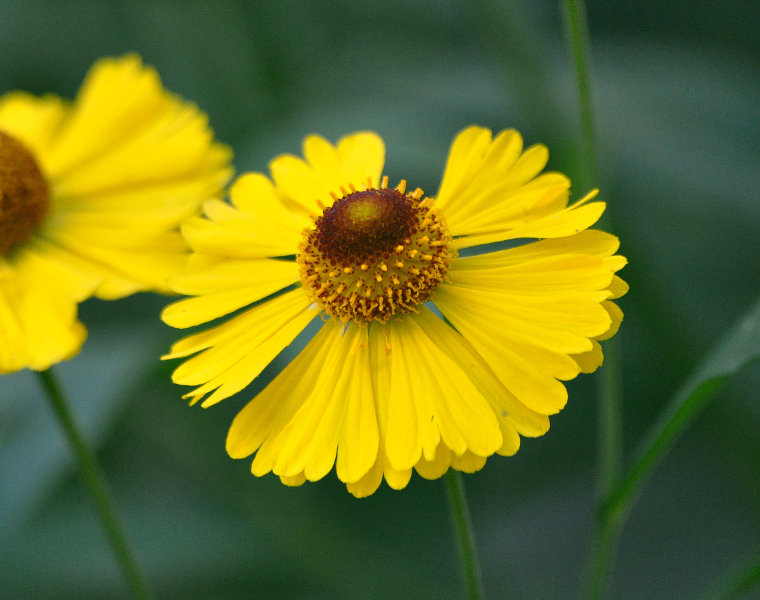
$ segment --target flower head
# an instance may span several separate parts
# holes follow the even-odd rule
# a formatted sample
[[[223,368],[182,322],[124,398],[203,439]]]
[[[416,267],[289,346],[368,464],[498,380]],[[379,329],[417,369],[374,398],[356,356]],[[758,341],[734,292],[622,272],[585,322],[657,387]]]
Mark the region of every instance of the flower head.
[[[92,68],[72,105],[54,96],[35,97],[21,91],[0,96],[0,374],[27,368],[42,370],[79,352],[87,331],[77,319],[77,304],[90,296],[113,300],[143,290],[168,292],[167,277],[178,274],[187,259],[187,247],[178,231],[179,223],[199,211],[202,201],[220,193],[231,174],[229,149],[214,142],[204,113],[164,90],[155,70],[144,66],[136,55],[98,61]]]
[[[568,397],[563,381],[596,369],[603,361],[599,341],[614,334],[623,315],[612,301],[628,288],[614,273],[625,265],[614,236],[590,228],[604,211],[604,203],[591,201],[595,192],[568,206],[570,181],[561,173],[542,173],[549,154],[540,144],[524,151],[519,133],[505,130],[494,138],[489,130],[470,126],[454,139],[438,195],[433,200],[418,189],[408,192],[404,180],[391,189],[383,176],[384,144],[374,133],[358,133],[343,138],[335,147],[317,135],[304,141],[304,159],[285,155],[270,163],[271,179],[257,172],[241,176],[230,189],[230,204],[212,199],[204,205],[205,218],[189,219],[182,231],[194,252],[188,273],[173,280],[175,291],[192,296],[166,307],[163,320],[182,329],[236,313],[225,321],[177,342],[165,358],[190,357],[173,372],[175,383],[198,386],[185,396],[209,406],[245,388],[318,315],[323,325],[299,355],[237,415],[228,434],[227,450],[235,459],[255,454],[251,471],[258,476],[274,471],[288,486],[321,479],[333,468],[352,494],[361,497],[374,493],[383,478],[395,489],[406,487],[414,468],[424,478],[439,478],[450,467],[468,472],[479,470],[491,454],[512,455],[518,450],[521,436],[541,436],[549,427],[548,416],[563,408]],[[491,242],[509,242],[512,247],[492,251]]]

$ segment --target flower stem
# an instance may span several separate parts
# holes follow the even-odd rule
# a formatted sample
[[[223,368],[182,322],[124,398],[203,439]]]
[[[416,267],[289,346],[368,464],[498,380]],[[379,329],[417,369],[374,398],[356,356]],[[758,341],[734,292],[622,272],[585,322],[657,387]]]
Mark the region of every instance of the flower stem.
[[[476,550],[474,536],[462,478],[460,473],[453,469],[449,469],[445,477],[451,511],[457,536],[459,550],[463,568],[468,600],[480,600],[484,598],[481,573]]]
[[[595,600],[600,600],[605,597],[607,587],[620,533],[624,524],[620,514],[612,514],[605,510],[607,500],[617,488],[620,480],[622,458],[621,429],[621,403],[619,389],[618,341],[614,338],[605,343],[605,364],[600,375],[598,390],[600,396],[598,421],[599,457],[597,522],[590,562],[590,570],[587,583],[587,598]]]
[[[134,597],[140,600],[147,600],[151,598],[149,591],[130,549],[110,499],[102,472],[93,454],[86,444],[72,417],[61,389],[52,371],[48,370],[37,373],[42,385],[46,392],[52,408],[74,452],[83,476],[97,509],[116,558],[132,590]]]
[[[582,178],[579,185],[584,191],[595,183],[598,175],[598,168],[596,154],[596,144],[589,67],[590,44],[585,16],[585,4],[583,0],[562,0],[564,21],[569,48],[572,56],[580,108],[581,132],[581,149],[580,174]]]
[[[700,600],[730,600],[742,597],[748,592],[760,584],[760,553],[751,560],[737,569],[733,569],[727,576],[723,578],[715,585],[706,591],[704,595],[699,596]]]
[[[599,441],[599,502],[600,506],[616,487],[620,478],[622,462],[622,401],[619,342],[614,338],[605,343],[605,364],[599,375],[598,437]],[[580,107],[581,133],[581,145],[580,178],[581,189],[585,190],[597,183],[599,175],[598,170],[589,67],[590,44],[585,14],[584,0],[562,0],[563,15],[569,47],[573,60]],[[605,519],[599,516],[592,558],[588,597],[597,600],[604,597],[622,522],[615,519]],[[610,228],[608,217],[605,228]]]

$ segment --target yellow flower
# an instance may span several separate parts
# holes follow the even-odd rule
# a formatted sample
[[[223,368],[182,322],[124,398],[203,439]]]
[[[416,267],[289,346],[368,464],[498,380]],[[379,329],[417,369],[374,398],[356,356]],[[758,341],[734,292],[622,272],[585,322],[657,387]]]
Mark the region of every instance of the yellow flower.
[[[194,106],[165,91],[156,72],[134,55],[99,61],[91,68],[75,101],[70,105],[55,96],[35,97],[21,91],[0,96],[0,374],[27,368],[43,370],[78,353],[87,333],[77,318],[77,303],[92,296],[113,300],[143,290],[169,291],[166,279],[181,272],[189,250],[177,229],[180,222],[199,212],[202,202],[219,193],[231,175],[229,149],[214,142],[205,115]]]
[[[395,490],[407,486],[413,468],[424,478],[439,478],[450,467],[467,472],[479,470],[491,454],[512,455],[518,450],[521,436],[541,436],[568,398],[562,381],[596,369],[603,362],[599,341],[614,334],[623,315],[612,301],[628,288],[614,273],[625,265],[614,236],[588,228],[598,220],[606,205],[590,201],[595,192],[568,207],[570,181],[560,173],[540,173],[548,160],[547,148],[538,144],[524,151],[520,133],[509,129],[495,137],[485,128],[469,127],[454,139],[437,198],[425,198],[421,189],[407,194],[405,181],[393,190],[382,177],[384,142],[372,132],[345,136],[335,147],[317,135],[304,140],[304,160],[287,154],[270,163],[272,180],[257,172],[241,176],[230,189],[231,204],[212,199],[204,205],[205,218],[189,219],[182,231],[193,250],[189,272],[171,282],[177,292],[193,296],[166,307],[163,320],[176,328],[192,327],[234,313],[227,321],[177,342],[165,358],[190,357],[172,375],[177,384],[199,386],[185,396],[207,407],[243,389],[319,314],[325,322],[303,351],[237,415],[228,434],[227,451],[234,459],[255,455],[251,470],[257,477],[272,471],[288,486],[318,480],[336,466],[337,475],[358,498],[374,493],[383,478]],[[497,250],[484,244],[508,241],[513,248]]]

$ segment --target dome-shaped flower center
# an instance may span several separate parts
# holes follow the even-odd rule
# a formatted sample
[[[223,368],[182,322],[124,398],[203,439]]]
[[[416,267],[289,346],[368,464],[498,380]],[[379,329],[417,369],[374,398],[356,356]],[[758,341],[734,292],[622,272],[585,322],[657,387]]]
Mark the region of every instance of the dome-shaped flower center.
[[[448,229],[429,198],[422,199],[422,189],[406,195],[404,181],[395,189],[387,189],[387,178],[383,178],[381,187],[346,193],[315,219],[314,227],[305,231],[298,258],[303,286],[327,313],[346,322],[352,320],[365,323],[375,320],[385,323],[395,314],[413,311],[417,305],[429,300],[438,283],[443,279],[455,251],[449,247],[451,238]]]
[[[47,212],[49,201],[48,185],[32,155],[25,146],[14,138],[0,131],[0,256],[7,255],[14,245],[27,241],[42,221]]]

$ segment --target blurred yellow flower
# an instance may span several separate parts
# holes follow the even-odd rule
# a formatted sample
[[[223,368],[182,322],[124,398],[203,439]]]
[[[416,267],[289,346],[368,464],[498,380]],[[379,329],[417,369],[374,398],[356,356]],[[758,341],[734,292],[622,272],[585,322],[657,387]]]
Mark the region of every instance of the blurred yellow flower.
[[[187,259],[187,247],[178,230],[179,223],[198,212],[203,201],[220,193],[231,174],[229,149],[215,142],[205,115],[194,106],[165,91],[156,72],[134,55],[99,60],[91,69],[72,105],[55,96],[36,97],[23,92],[12,92],[0,97],[0,374],[27,368],[42,370],[79,352],[87,331],[77,319],[77,303],[92,296],[113,300],[143,290],[169,291],[165,279],[178,273]]]
[[[226,449],[234,459],[254,455],[252,473],[260,476],[272,471],[288,486],[321,479],[336,465],[337,475],[358,498],[374,493],[383,478],[395,490],[407,486],[413,468],[424,478],[439,478],[450,467],[467,472],[479,470],[491,454],[512,455],[518,450],[521,436],[541,436],[568,398],[562,381],[596,369],[604,358],[598,341],[615,334],[623,314],[611,300],[625,293],[627,285],[614,274],[625,265],[614,236],[589,228],[605,210],[604,202],[590,202],[595,192],[568,207],[570,181],[560,173],[541,173],[549,157],[541,144],[524,150],[521,135],[512,129],[493,136],[487,128],[469,127],[455,138],[435,201],[418,189],[408,193],[403,181],[393,190],[383,177],[384,142],[372,132],[345,136],[335,147],[317,135],[304,140],[304,160],[287,154],[270,163],[271,179],[255,172],[239,177],[230,190],[231,204],[211,199],[204,206],[205,218],[189,219],[182,231],[193,250],[188,273],[171,281],[175,291],[192,296],[166,307],[162,319],[178,329],[199,325],[236,312],[230,319],[177,342],[165,358],[190,357],[172,375],[177,384],[199,386],[185,396],[207,407],[243,389],[319,314],[325,322],[299,355],[237,415],[229,432]],[[510,241],[513,248],[495,250],[486,244]]]

